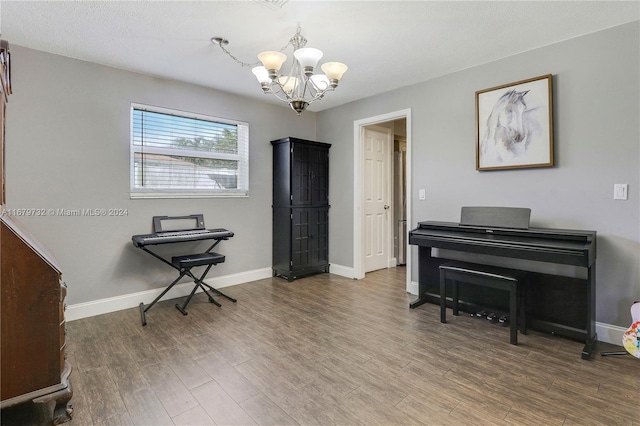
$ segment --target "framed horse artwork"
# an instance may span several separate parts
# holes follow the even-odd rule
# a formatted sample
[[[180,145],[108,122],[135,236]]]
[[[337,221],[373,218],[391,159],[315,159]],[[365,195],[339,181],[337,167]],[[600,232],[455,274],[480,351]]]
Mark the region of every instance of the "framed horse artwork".
[[[477,129],[476,152],[476,171],[542,167],[550,167],[554,166],[552,75],[549,74],[487,89],[476,92],[476,119]]]

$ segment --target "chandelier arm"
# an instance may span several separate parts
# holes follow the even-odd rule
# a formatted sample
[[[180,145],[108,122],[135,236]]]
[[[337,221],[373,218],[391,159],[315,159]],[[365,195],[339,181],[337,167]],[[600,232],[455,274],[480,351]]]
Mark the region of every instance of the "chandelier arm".
[[[309,78],[308,82],[310,83],[312,88],[317,92],[315,93],[322,93],[320,94],[324,95],[324,93],[328,91],[332,91],[331,87],[327,84],[325,85],[326,87],[325,88],[321,88],[315,83],[313,79]]]
[[[309,104],[310,104],[316,100],[317,100],[323,97],[324,93],[323,91],[322,93],[318,93],[310,98],[306,99],[301,99],[308,103]]]
[[[276,98],[284,102],[289,103],[293,100],[282,87],[280,84],[276,83],[272,83],[269,87],[269,89],[266,93],[274,95]],[[275,91],[274,89],[275,86]]]
[[[323,89],[318,86],[310,77],[305,82],[305,89],[303,93],[307,93],[307,87],[311,88],[308,91],[312,98],[306,101],[310,104],[315,100],[320,99],[324,96],[326,92],[335,90],[331,86],[327,86],[327,87]]]
[[[306,92],[306,87],[309,87],[309,92],[313,95],[314,99],[314,100],[323,96],[325,91],[325,90],[320,89],[314,82],[311,78],[308,78],[306,82],[305,83],[305,90]]]

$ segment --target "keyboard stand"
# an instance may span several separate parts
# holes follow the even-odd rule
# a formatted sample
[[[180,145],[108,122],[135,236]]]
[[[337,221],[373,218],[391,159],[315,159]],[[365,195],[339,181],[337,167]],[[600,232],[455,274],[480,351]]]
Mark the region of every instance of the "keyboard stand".
[[[225,256],[210,251],[223,240],[218,240],[208,249],[204,253],[172,257],[171,262],[145,247],[140,248],[173,268],[179,271],[179,276],[157,297],[148,305],[145,307],[144,303],[140,303],[139,307],[140,311],[142,326],[146,326],[146,312],[152,307],[173,287],[185,276],[192,278],[195,284],[191,292],[182,306],[176,303],[175,307],[184,315],[188,315],[186,308],[199,287],[207,296],[210,302],[220,307],[222,306],[213,298],[209,291],[211,291],[226,298],[235,303],[237,299],[230,297],[204,282],[205,278],[212,266],[225,261]],[[206,269],[198,279],[191,271],[192,268],[206,265]]]

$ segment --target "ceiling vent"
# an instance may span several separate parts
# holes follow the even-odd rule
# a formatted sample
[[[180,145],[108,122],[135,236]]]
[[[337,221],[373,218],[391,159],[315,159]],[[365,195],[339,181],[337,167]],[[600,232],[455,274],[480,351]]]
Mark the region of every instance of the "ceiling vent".
[[[288,1],[289,0],[253,0],[260,4],[264,5],[274,10],[277,10],[282,8]]]

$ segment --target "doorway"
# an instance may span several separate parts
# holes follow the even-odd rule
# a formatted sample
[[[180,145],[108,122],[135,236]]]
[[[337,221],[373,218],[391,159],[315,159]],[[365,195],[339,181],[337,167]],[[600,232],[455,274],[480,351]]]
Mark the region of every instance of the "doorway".
[[[406,249],[407,245],[407,224],[411,224],[411,199],[406,195],[411,193],[411,110],[407,109],[365,119],[354,121],[354,278],[362,279],[371,267],[366,259],[377,245],[382,244],[384,264],[380,261],[375,268],[390,267],[400,264],[406,264],[406,290],[410,290],[411,268],[411,257]],[[386,162],[375,163],[375,174],[372,170],[374,162],[367,155],[368,146],[375,142],[371,138],[380,138],[380,133],[388,133],[389,128],[391,136],[390,141],[384,142],[380,140],[374,143],[380,146],[387,143]],[[388,198],[379,205],[386,213],[369,214],[367,201],[376,190],[380,196],[385,187],[388,192]],[[386,237],[386,241],[371,235],[371,230]],[[404,181],[398,176],[404,165]],[[370,187],[372,178],[380,180]],[[376,172],[387,170],[386,179],[384,174]],[[403,162],[396,157],[403,157]]]

